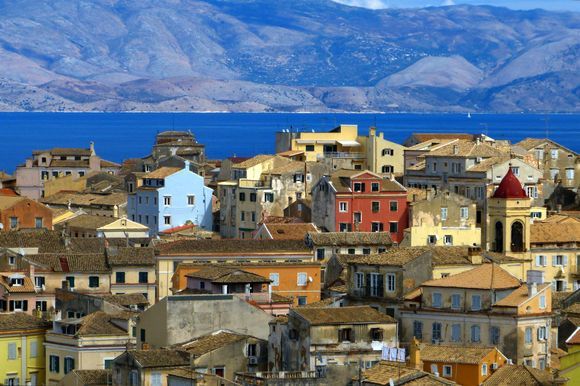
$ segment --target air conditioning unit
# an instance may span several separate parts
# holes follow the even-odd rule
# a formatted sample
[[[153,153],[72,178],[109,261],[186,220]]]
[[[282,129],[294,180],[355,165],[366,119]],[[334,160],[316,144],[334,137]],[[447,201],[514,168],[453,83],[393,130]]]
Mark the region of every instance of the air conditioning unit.
[[[249,358],[248,356],[248,361],[249,365],[257,365],[258,363],[258,358],[255,356],[250,356]]]

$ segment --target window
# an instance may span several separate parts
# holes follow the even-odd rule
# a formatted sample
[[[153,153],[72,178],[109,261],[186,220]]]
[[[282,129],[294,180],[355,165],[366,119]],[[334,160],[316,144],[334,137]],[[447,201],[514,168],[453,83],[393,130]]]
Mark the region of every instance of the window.
[[[478,343],[476,342],[480,342],[480,326],[478,325],[475,325],[471,326],[471,342]]]
[[[244,192],[240,192],[239,195],[239,201],[245,201],[245,194]]]
[[[374,232],[382,232],[383,230],[383,224],[380,222],[372,222],[371,225],[371,231]]]
[[[490,336],[490,344],[493,345],[498,345],[500,342],[500,331],[499,327],[495,326],[491,326],[490,329],[489,338]]]
[[[371,184],[371,191],[374,192],[378,192],[380,191],[380,187],[379,183],[374,182],[372,183]]]
[[[99,277],[97,276],[89,276],[89,288],[98,288],[99,286]]]
[[[243,211],[241,211],[240,218],[241,221],[245,221],[245,212]]]
[[[452,375],[452,366],[447,365],[443,365],[443,377],[451,377]]]
[[[15,265],[16,263],[16,257],[14,256],[9,256],[8,259],[8,264],[11,265]]]
[[[488,365],[486,364],[482,364],[481,371],[482,376],[487,376],[488,372]]]
[[[53,373],[59,373],[60,369],[59,370],[60,364],[60,359],[58,356],[54,355],[50,355],[49,360],[49,371]]]
[[[398,222],[390,222],[389,225],[389,231],[392,233],[397,233],[398,231]]]
[[[419,340],[421,340],[423,337],[422,330],[423,332],[423,322],[419,321],[414,321],[413,324],[413,331],[414,337],[418,339]]]
[[[382,167],[382,173],[393,173],[394,171],[394,166],[390,165],[385,165],[383,166]]]
[[[272,202],[270,203],[274,202],[274,193],[264,193],[264,200],[267,202]]]
[[[468,207],[461,207],[460,210],[460,218],[463,219],[468,219],[469,216]]]
[[[293,177],[294,182],[304,182],[304,175],[302,174],[295,174]]]
[[[545,326],[542,326],[537,329],[537,340],[541,342],[546,340],[547,339],[546,328]]]
[[[70,357],[65,357],[64,362],[64,373],[67,374],[73,370],[74,368],[74,359]]]
[[[567,168],[566,171],[566,178],[569,180],[573,180],[574,178],[574,169],[572,168]]]
[[[377,251],[379,252],[377,253],[385,253],[386,251],[386,247],[378,247]]]
[[[365,183],[357,182],[356,182],[353,184],[354,188],[354,192],[364,192],[365,190]]]
[[[451,308],[454,309],[460,309],[461,305],[460,306],[460,301],[461,299],[460,294],[452,294],[451,299]]]
[[[370,291],[369,295],[373,297],[382,297],[383,295],[383,278],[381,274],[375,273],[371,273],[369,277],[370,279]]]
[[[298,296],[298,304],[299,306],[303,306],[307,304],[307,297],[305,296]]]
[[[444,207],[442,207],[441,210],[441,221],[443,221],[447,220],[448,210],[448,208]]]
[[[8,346],[8,360],[13,360],[17,359],[17,348],[16,343],[9,343]]]
[[[511,170],[512,172],[515,176],[519,176],[520,174],[520,168],[518,167],[513,166],[512,168],[511,166]]]
[[[529,198],[538,198],[538,191],[536,186],[527,186],[526,188],[526,192]]]
[[[428,235],[427,240],[427,244],[431,245],[435,245],[437,242],[437,236],[435,235]]]
[[[547,257],[544,255],[537,255],[536,258],[536,266],[540,267],[548,265],[547,264]]]
[[[306,145],[305,147],[306,151],[311,152],[315,150],[315,146],[313,145]]]
[[[435,341],[441,341],[441,327],[442,327],[441,323],[435,322],[432,325],[432,340]]]
[[[35,288],[40,289],[44,287],[45,285],[45,277],[41,276],[35,276],[34,279],[35,284]]]
[[[558,157],[558,149],[552,149],[551,152],[551,158],[553,159],[557,159]]]
[[[433,172],[436,172],[437,170],[437,162],[433,162],[432,164],[432,168]]]
[[[550,173],[551,179],[555,179],[558,175],[559,173],[559,169],[555,168],[550,168]]]
[[[369,248],[363,248],[362,250],[362,254],[365,255],[369,255],[371,253],[371,249]]]
[[[166,216],[168,215],[164,216],[164,224],[167,225],[171,225],[171,216]]]
[[[525,344],[532,344],[532,328],[530,327],[526,327],[525,332]]]
[[[43,218],[41,217],[36,217],[35,220],[35,228],[39,229],[42,228],[43,228]]]
[[[362,213],[360,212],[354,212],[353,215],[354,219],[354,223],[356,224],[360,224],[362,221]]]
[[[453,245],[453,239],[452,235],[444,235],[444,244],[449,246]]]
[[[125,283],[125,272],[116,272],[116,283]]]
[[[146,330],[142,328],[140,330],[140,340],[141,342],[145,342],[146,340]]]
[[[348,203],[346,202],[339,202],[339,212],[343,212],[343,213],[348,211]]]
[[[307,273],[303,272],[301,272],[297,274],[297,285],[300,286],[306,286],[307,282]]]
[[[256,202],[257,200],[257,194],[255,193],[250,193],[249,197],[251,202]]]
[[[298,331],[295,329],[290,329],[289,332],[289,339],[292,340],[298,340]]]
[[[166,206],[170,206],[171,204],[171,196],[164,196],[164,205]]]
[[[38,299],[35,303],[35,309],[39,311],[46,312],[47,310],[47,301],[39,300]]]
[[[279,273],[271,273],[269,274],[269,278],[271,281],[271,286],[279,286]]]
[[[10,229],[15,230],[13,229],[17,229],[18,225],[18,218],[16,217],[10,217]]]
[[[539,305],[540,309],[545,309],[546,307],[546,297],[545,295],[541,295],[539,298]]]
[[[187,198],[187,202],[189,206],[191,206],[195,205],[195,196],[193,195],[188,195]]]
[[[384,148],[382,151],[382,156],[386,156],[387,155],[391,156],[394,155],[394,149],[388,148]]]
[[[436,308],[440,308],[442,305],[442,297],[441,293],[436,293],[436,292],[432,294],[432,306]]]
[[[356,252],[355,248],[348,248],[347,253],[352,255],[355,254],[356,254]]]
[[[453,324],[451,328],[451,341],[454,342],[460,342],[461,340],[461,325],[459,324]]]
[[[379,328],[372,328],[370,331],[370,336],[372,341],[382,341],[383,339],[383,330]]]
[[[559,255],[555,255],[557,256],[553,256],[553,266],[566,266],[567,264],[567,256]]]
[[[352,229],[352,227],[350,223],[339,223],[339,231],[342,232],[350,232]]]
[[[481,310],[481,296],[479,295],[472,295],[471,300],[471,308],[474,312],[475,311]]]
[[[323,260],[325,256],[325,249],[323,248],[317,248],[316,252],[316,256],[317,260]]]
[[[373,213],[378,213],[380,210],[380,202],[376,201],[373,201],[371,204],[371,209]]]
[[[398,202],[396,201],[390,201],[390,211],[393,212],[397,212],[398,210]]]
[[[257,344],[248,344],[247,349],[247,356],[249,357],[253,357],[257,356]]]
[[[386,275],[386,288],[387,292],[395,292],[396,288],[396,281],[395,274],[389,273],[387,274]]]
[[[35,358],[38,357],[38,346],[37,342],[33,341],[31,342],[30,343],[30,356],[31,358]]]
[[[354,337],[354,334],[352,329],[350,328],[339,329],[339,341],[342,342],[352,342]]]
[[[138,281],[139,279],[139,283],[144,284],[148,283],[148,272],[139,272],[138,277],[139,275]]]
[[[67,276],[65,280],[68,281],[69,285],[69,288],[75,288],[75,277],[73,276]]]
[[[356,272],[355,275],[355,287],[358,289],[360,289],[364,287],[364,273],[360,272]]]

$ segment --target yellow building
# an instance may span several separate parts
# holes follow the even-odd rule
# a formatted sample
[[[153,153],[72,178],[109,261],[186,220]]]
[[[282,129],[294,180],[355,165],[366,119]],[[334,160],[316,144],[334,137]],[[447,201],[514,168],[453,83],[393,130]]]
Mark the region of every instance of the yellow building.
[[[154,249],[148,247],[130,248],[128,247],[112,249],[107,252],[107,258],[110,268],[111,266],[110,289],[111,294],[142,294],[152,304],[156,303],[157,291],[156,264]]]
[[[96,229],[98,236],[102,236],[108,239],[118,238],[127,239],[143,238],[144,239],[149,238],[149,228],[146,226],[130,220],[126,218],[121,218]]]
[[[35,317],[22,313],[0,313],[0,358],[2,358],[0,365],[0,379],[7,385],[19,385],[26,384],[31,386],[42,385],[45,381],[45,366],[44,349],[43,345],[45,337],[46,330],[50,328],[49,324]]]
[[[560,358],[560,376],[568,379],[567,385],[576,385],[580,384],[580,327],[578,327],[574,333],[566,340],[566,344],[568,351],[568,353]]]

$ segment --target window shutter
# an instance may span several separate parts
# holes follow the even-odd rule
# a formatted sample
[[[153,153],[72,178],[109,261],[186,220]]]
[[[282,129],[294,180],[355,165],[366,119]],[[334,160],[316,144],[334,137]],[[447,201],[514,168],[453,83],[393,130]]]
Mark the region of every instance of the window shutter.
[[[365,288],[366,286],[366,296],[370,296],[371,277],[371,276],[368,272],[366,275]]]
[[[37,342],[33,341],[32,341],[30,345],[30,356],[33,358],[37,357]]]
[[[541,266],[541,256],[537,255],[539,256],[536,256],[536,266],[539,266],[537,267]]]
[[[10,301],[9,302],[9,311],[14,311],[14,301],[12,300]]]
[[[383,275],[379,275],[378,278],[378,284],[377,282],[378,288],[378,295],[379,297],[383,297],[384,295],[384,282]]]
[[[567,282],[565,279],[563,282],[562,280],[563,286],[563,291],[566,291],[567,289]]]
[[[14,343],[9,343],[8,348],[8,359],[12,360],[15,359],[16,359],[16,344]]]
[[[557,257],[556,256],[552,256],[552,266],[556,266]]]
[[[568,262],[568,257],[569,256],[565,255],[563,257],[563,266],[567,266]]]
[[[28,300],[24,300],[23,303],[23,311],[28,311]]]
[[[541,339],[541,332],[540,334],[541,328],[538,328],[537,331],[537,340],[540,341]]]

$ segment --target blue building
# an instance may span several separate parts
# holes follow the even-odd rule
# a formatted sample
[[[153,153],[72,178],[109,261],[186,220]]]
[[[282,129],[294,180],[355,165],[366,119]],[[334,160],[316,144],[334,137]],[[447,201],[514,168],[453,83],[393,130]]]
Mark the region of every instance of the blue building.
[[[212,196],[213,190],[205,186],[203,177],[191,171],[187,160],[183,168],[175,167],[162,167],[142,176],[142,185],[137,188],[135,194],[130,195],[127,209],[129,218],[149,227],[153,236],[160,232],[183,225],[190,222],[208,231],[212,231]]]

